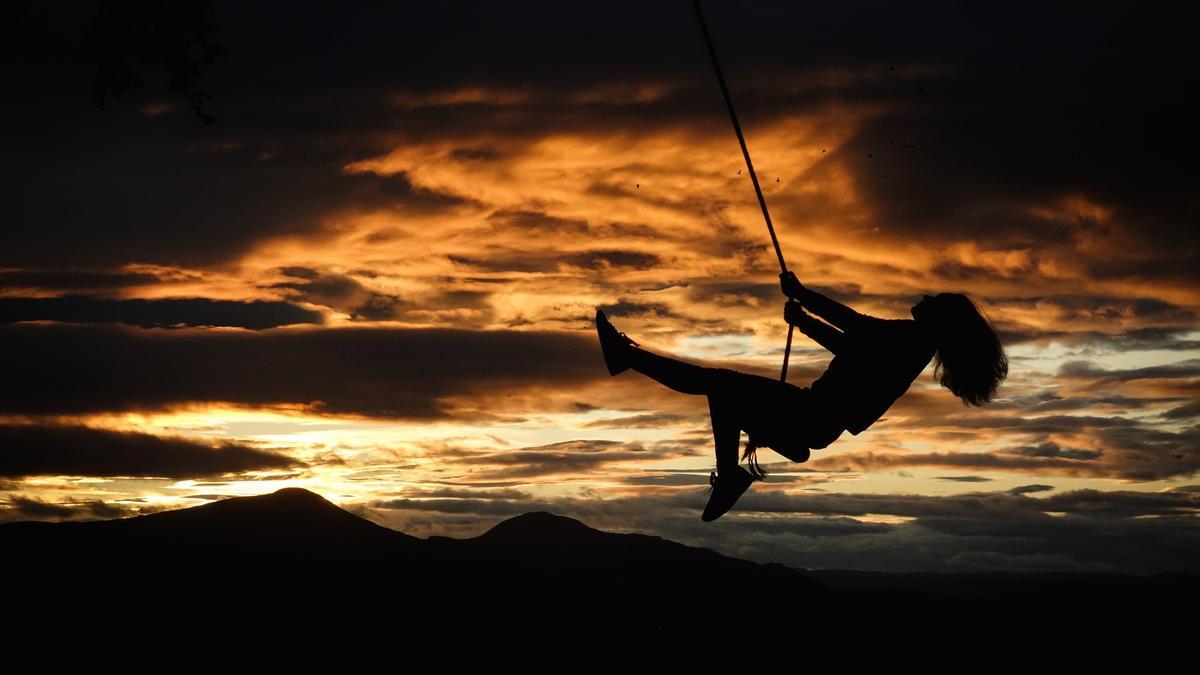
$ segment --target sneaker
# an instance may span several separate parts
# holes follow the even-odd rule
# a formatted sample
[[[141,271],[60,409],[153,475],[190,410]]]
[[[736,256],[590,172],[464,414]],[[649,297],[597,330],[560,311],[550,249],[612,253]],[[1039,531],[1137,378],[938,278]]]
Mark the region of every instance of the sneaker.
[[[608,320],[603,310],[596,310],[596,326],[606,366],[610,375],[616,375],[630,368],[628,361],[627,348],[638,344],[624,334],[617,331]]]
[[[710,484],[712,488],[708,502],[701,517],[703,522],[711,522],[719,518],[731,508],[754,481],[754,477],[739,466],[721,473],[713,472],[710,476]]]

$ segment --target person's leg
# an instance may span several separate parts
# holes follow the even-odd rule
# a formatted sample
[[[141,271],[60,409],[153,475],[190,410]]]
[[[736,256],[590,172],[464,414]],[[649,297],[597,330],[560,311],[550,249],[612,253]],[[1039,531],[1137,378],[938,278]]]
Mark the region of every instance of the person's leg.
[[[628,347],[628,361],[632,369],[648,376],[666,386],[681,393],[697,395],[709,394],[715,385],[718,374],[718,369],[699,366],[656,354],[636,347]]]
[[[711,492],[701,518],[705,522],[710,522],[719,518],[733,506],[755,480],[754,476],[739,466],[738,459],[741,431],[741,414],[734,400],[723,392],[708,397],[717,461],[717,471],[710,475]]]
[[[741,428],[730,406],[719,397],[710,395],[708,399],[711,423],[714,438],[717,468],[718,474],[728,473],[732,469],[738,467],[738,456],[741,439]]]

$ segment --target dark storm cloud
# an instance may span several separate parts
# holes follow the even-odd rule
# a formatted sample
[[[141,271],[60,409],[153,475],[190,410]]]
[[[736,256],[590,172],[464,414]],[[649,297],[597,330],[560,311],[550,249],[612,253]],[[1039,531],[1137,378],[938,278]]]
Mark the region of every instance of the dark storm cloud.
[[[1169,409],[1161,415],[1168,419],[1187,419],[1200,417],[1200,399]]]
[[[1027,434],[1037,438],[1039,444],[1004,449],[997,453],[858,453],[837,455],[815,460],[816,464],[850,462],[849,466],[863,462],[862,466],[884,466],[893,461],[952,466],[992,466],[1000,468],[1079,471],[1083,474],[1103,474],[1135,480],[1150,480],[1191,473],[1200,469],[1200,424],[1181,429],[1163,428],[1145,419],[1119,416],[1107,417],[1084,414],[1049,414],[1045,416],[1016,417],[983,415],[969,418],[927,416],[921,423],[894,423],[897,427],[941,425],[951,430],[988,430],[1002,434]],[[1092,448],[1061,448],[1047,438],[1056,435],[1086,437]]]
[[[705,419],[692,416],[661,412],[625,416],[612,419],[605,419],[597,420],[584,424],[583,428],[612,429],[649,428],[664,428],[675,427],[685,423],[704,423]]]
[[[624,483],[631,485],[649,486],[688,487],[703,485],[709,481],[708,475],[697,472],[662,472],[660,473],[650,473],[646,475],[637,475],[625,478]]]
[[[539,236],[548,235],[562,235],[571,236],[588,234],[589,228],[587,221],[580,219],[571,219],[551,216],[539,211],[500,209],[487,216],[488,228],[494,230],[517,231],[527,234]]]
[[[1065,328],[1038,328],[1022,325],[1002,324],[996,327],[1004,345],[1010,345],[1035,341],[1053,340],[1075,345],[1087,345],[1117,350],[1164,350],[1183,351],[1200,349],[1200,341],[1187,337],[1196,330],[1193,326],[1185,325],[1104,332],[1096,330],[1070,330]]]
[[[1041,492],[1051,491],[1055,489],[1053,485],[1037,484],[1031,484],[1029,485],[1018,486],[1008,490],[1009,494],[1020,495],[1031,494]]]
[[[657,444],[649,450],[640,443],[626,443],[602,440],[575,440],[540,446],[505,450],[498,452],[476,453],[462,453],[453,460],[455,466],[473,467],[465,480],[508,480],[591,472],[616,463],[632,461],[644,461],[649,457],[663,459],[671,456],[666,450],[671,447],[679,448],[676,444]],[[692,455],[691,449],[685,449],[683,455]]]
[[[303,463],[285,456],[236,443],[210,445],[187,439],[132,432],[123,432],[76,426],[0,425],[0,476],[15,477],[64,475],[109,477],[116,476],[179,478],[198,478],[248,471],[292,468]]]
[[[180,104],[152,116],[140,111],[166,92],[149,89],[96,112],[87,103],[93,64],[66,63],[80,19],[73,6],[31,4],[45,37],[15,40],[0,45],[0,71],[12,104],[0,109],[0,142],[6,150],[0,265],[45,270],[139,262],[218,264],[277,234],[314,234],[347,209],[432,213],[460,207],[466,200],[416,189],[402,176],[345,175],[344,164],[412,142],[458,141],[449,158],[481,166],[504,161],[504,146],[460,141],[465,129],[502,137],[516,147],[557,132],[674,129],[729,133],[687,3],[356,3],[277,6],[221,2],[212,11],[230,58],[209,73],[218,125],[203,128]],[[959,283],[986,277],[1037,289],[1044,273],[1038,256],[1064,250],[1093,279],[1140,277],[1174,283],[1196,278],[1196,136],[1191,130],[1192,26],[1184,14],[1138,7],[1049,5],[1030,13],[962,3],[710,4],[705,4],[752,143],[755,130],[786,117],[843,106],[872,112],[867,123],[798,182],[845,176],[888,241],[975,242],[988,251],[1031,250],[1033,262],[997,270],[947,255],[935,268],[938,279]],[[46,343],[0,329],[0,345],[33,361],[3,360],[0,409],[72,411],[145,408],[197,399],[261,404],[274,401],[430,419],[448,414],[435,398],[482,387],[466,373],[441,370],[461,357],[439,352],[427,372],[419,364],[431,350],[390,332],[367,338],[271,336],[256,344],[227,336],[149,343],[147,336],[101,331],[70,339],[48,332]],[[965,566],[1115,564],[1134,571],[1191,568],[1200,556],[1194,516],[1163,515],[1077,528],[1069,539],[1042,537],[1032,525],[1009,534],[1002,520],[951,518],[810,538],[812,524],[730,514],[727,523],[701,526],[695,513],[705,500],[699,489],[684,500],[578,505],[577,513],[637,522],[696,543],[743,548],[757,556],[819,566],[942,569],[951,558]],[[1102,477],[1165,477],[1196,470],[1195,432],[1166,433],[1094,414],[1085,418],[1005,419],[972,428],[1008,433],[1069,435],[1059,447],[1094,452],[1078,438],[1112,439],[1098,459],[1021,453],[911,453],[915,463],[1022,471],[1088,471]],[[1196,349],[1186,308],[1139,297],[1053,298],[1051,304],[1077,321],[1122,316],[1161,327],[1110,334],[1007,324],[1001,327],[1006,344],[1047,339],[1124,348]],[[559,272],[562,251],[496,250],[462,257],[462,264],[485,272]],[[586,378],[552,349],[518,359],[527,370],[498,378],[513,386],[575,386]],[[544,220],[532,204],[486,223],[527,233],[574,232],[607,224]],[[809,193],[771,201],[780,223],[810,221],[843,206]],[[666,92],[651,102],[577,101],[608,84],[667,83]],[[725,234],[682,244],[733,259],[760,260],[764,245]],[[446,340],[484,380],[496,379],[498,367],[471,354],[488,335],[451,334]],[[1111,208],[1111,222],[1092,213],[1035,215],[1029,211],[1073,196]],[[778,300],[776,286],[714,290],[713,303],[735,305]],[[515,92],[510,100],[416,100],[462,86]],[[395,318],[391,295],[349,306],[356,317]],[[1141,383],[1133,368],[1117,379],[1091,365],[1062,378]],[[1076,246],[1123,229],[1120,255]],[[882,453],[855,466],[903,466],[900,453]],[[600,272],[613,260],[580,258],[572,271]],[[845,74],[822,85],[805,79],[822,70]],[[664,234],[634,223],[625,234],[661,238]],[[1082,410],[1073,396],[1044,410]],[[1167,414],[1183,420],[1193,411],[1186,403]],[[1119,397],[1087,397],[1119,408]],[[680,211],[695,204],[660,204]]]
[[[256,333],[195,330],[160,332],[105,327],[18,324],[0,329],[0,351],[22,357],[0,361],[0,411],[19,414],[46,414],[155,409],[193,402],[223,402],[248,405],[298,404],[333,413],[431,420],[454,414],[444,397],[540,387],[574,388],[606,375],[595,341],[584,335],[542,332],[376,329],[275,330]]]
[[[945,496],[859,494],[811,494],[789,495],[778,492],[751,493],[742,499],[753,498],[739,511],[853,516],[886,515],[912,518],[910,525],[957,537],[1030,538],[1046,539],[1065,538],[1072,540],[1072,545],[1097,550],[1098,528],[1111,527],[1117,530],[1139,531],[1143,540],[1200,512],[1200,500],[1193,493],[1077,490],[1038,499],[1009,492],[990,492]],[[1192,526],[1180,534],[1194,546],[1200,545],[1200,527]],[[1053,551],[1055,547],[1034,547],[1031,551]],[[961,541],[958,546],[969,547],[970,543]]]
[[[1031,457],[1059,457],[1074,460],[1096,460],[1104,453],[1100,451],[1069,448],[1065,448],[1054,442],[1048,441],[1034,446],[1028,446],[1012,448],[1006,452]]]
[[[1181,326],[1163,329],[1148,328],[1144,329],[1137,329],[1113,337],[1123,337],[1123,341],[1116,344],[1129,345],[1137,349],[1194,350],[1200,349],[1200,340],[1183,337],[1189,333],[1194,333],[1194,326]]]
[[[955,235],[1003,246],[1020,241],[1051,243],[1068,240],[1069,228],[1079,223],[1050,223],[1021,215],[1023,206],[1049,202],[1072,193],[1094,196],[1116,207],[1117,217],[1158,238],[1158,254],[1177,264],[1155,270],[1150,264],[1131,269],[1096,258],[1091,271],[1097,276],[1193,274],[1179,265],[1190,253],[1173,253],[1173,245],[1194,240],[1187,224],[1197,205],[1186,188],[1196,174],[1185,158],[1193,154],[1196,141],[1176,133],[1186,127],[1180,78],[1187,51],[1185,33],[1160,13],[1135,13],[1112,7],[1081,15],[1064,4],[1031,21],[1017,13],[1004,18],[977,8],[928,6],[914,13],[879,8],[870,25],[887,17],[894,21],[892,37],[882,42],[898,61],[917,59],[944,65],[947,71],[912,81],[896,81],[907,109],[884,115],[867,126],[839,153],[858,178],[864,196],[890,225],[916,235]],[[1130,172],[1130,166],[1145,166],[1147,171]],[[1016,53],[1002,45],[1021,44]]]
[[[624,478],[623,482],[629,485],[669,487],[684,487],[705,486],[710,484],[710,470],[694,471],[655,471],[647,469],[644,475],[634,475]],[[822,478],[801,474],[788,475],[779,471],[787,471],[793,468],[780,463],[764,463],[760,466],[770,474],[770,484],[775,487],[784,485],[813,485],[824,482]]]
[[[54,134],[11,145],[14,161],[28,168],[6,179],[10,187],[4,202],[7,224],[0,235],[0,264],[35,267],[74,264],[119,264],[129,262],[199,265],[223,262],[269,236],[319,232],[334,213],[350,208],[436,209],[456,205],[460,201],[413,189],[402,176],[382,177],[371,174],[345,174],[341,167],[352,158],[322,157],[307,149],[260,159],[266,149],[227,150],[193,146],[195,142],[173,138],[170,132],[151,128],[144,136],[127,137],[73,123],[57,126]],[[60,164],[71,166],[75,174],[87,175],[88,189],[80,190],[75,180],[54,170]],[[80,146],[95,148],[85,155],[78,152]]]
[[[718,282],[716,283],[691,283],[688,287],[688,297],[698,304],[740,307],[757,307],[771,303],[778,303],[782,297],[778,284],[767,284],[743,282]]]
[[[1051,434],[1088,435],[1096,448],[1069,448],[1047,439],[1032,445],[1013,446],[990,452],[919,452],[855,451],[811,459],[806,468],[822,471],[886,471],[921,466],[978,470],[991,470],[1147,481],[1194,475],[1200,468],[1200,425],[1177,431],[1152,428],[1134,419],[1060,416],[1056,418],[958,420],[951,425],[966,428],[995,428],[1011,433]]]
[[[465,310],[476,316],[475,324],[486,324],[493,314],[490,302],[493,293],[473,290],[433,290],[413,299],[369,289],[357,279],[349,275],[302,267],[284,267],[279,273],[297,280],[272,284],[270,288],[288,292],[292,300],[327,306],[349,315],[353,321],[405,321],[421,323],[434,323],[445,313],[454,313],[458,326],[463,327],[472,322],[457,313]],[[452,279],[441,279],[444,288],[458,280]],[[375,278],[375,273],[359,273],[362,277]]]
[[[739,510],[767,513],[800,513],[849,516],[886,515],[920,518],[969,516],[973,519],[987,518],[1010,519],[1017,516],[1042,518],[1043,514],[1019,498],[1001,492],[975,493],[945,497],[918,495],[893,495],[845,493],[837,494],[808,493],[791,495],[776,491],[755,491],[744,496],[745,504],[739,501]]]
[[[462,133],[461,120],[440,110],[399,115],[391,97],[397,90],[450,87],[476,80],[493,86],[544,79],[562,80],[563,69],[547,67],[547,52],[570,63],[575,90],[588,90],[596,77],[612,77],[613,52],[594,30],[597,21],[628,28],[626,9],[592,6],[588,30],[553,5],[503,9],[481,3],[465,8],[469,14],[488,17],[489,31],[461,30],[462,9],[346,5],[333,12],[309,6],[290,7],[285,18],[269,8],[230,3],[215,5],[211,16],[222,28],[213,38],[227,49],[228,58],[209,72],[218,124],[203,127],[150,76],[143,91],[117,100],[102,114],[87,104],[95,64],[64,57],[78,52],[96,3],[33,7],[12,26],[23,47],[22,59],[4,59],[3,73],[14,104],[2,112],[6,156],[5,227],[0,238],[0,263],[31,267],[136,262],[206,264],[226,261],[267,236],[318,232],[327,218],[348,208],[432,212],[464,203],[462,199],[414,189],[402,175],[345,174],[348,162],[389,150],[398,134],[438,135]],[[453,153],[459,161],[495,161],[497,150],[464,146]],[[144,116],[141,108],[152,105],[165,112]],[[431,62],[427,57],[431,50],[451,56]],[[438,31],[408,30],[416,25],[438,26]],[[339,48],[313,50],[333,39]],[[543,118],[530,128],[548,129]],[[601,50],[590,53],[580,39]],[[578,59],[591,63],[582,71]]]
[[[1082,16],[1062,6],[1040,14],[1035,26],[1019,17],[1000,17],[962,6],[930,6],[916,12],[882,3],[861,3],[827,14],[819,7],[759,8],[773,19],[744,32],[745,18],[732,8],[715,7],[721,44],[738,55],[734,65],[763,75],[754,83],[766,85],[777,72],[819,65],[877,66],[886,79],[886,63],[934,65],[924,76],[894,75],[891,80],[848,83],[813,93],[831,100],[905,102],[900,111],[882,115],[840,152],[839,163],[852,168],[879,212],[894,226],[914,231],[954,232],[1002,242],[1066,239],[1067,226],[1019,216],[1021,208],[1079,192],[1113,200],[1128,221],[1149,223],[1157,233],[1178,238],[1187,234],[1180,216],[1194,208],[1179,188],[1188,169],[1178,159],[1191,153],[1162,151],[1179,145],[1171,130],[1181,127],[1172,79],[1179,71],[1183,34],[1173,26],[1149,26],[1150,19],[1097,11]],[[695,45],[685,48],[691,26],[666,8],[640,13],[638,25],[652,27],[659,39],[615,55],[603,47],[597,52],[616,57],[607,64],[585,52],[592,39],[577,35],[569,47],[556,42],[554,52],[574,61],[572,72],[603,79],[610,64],[612,73],[694,73]],[[520,51],[507,64],[495,64],[491,76],[525,83],[554,77]],[[1134,269],[1096,260],[1096,274],[1166,274],[1181,267],[1154,262]],[[786,107],[756,91],[744,94],[758,114],[768,116]],[[439,64],[443,81],[471,80],[470,72],[454,63]],[[608,11],[587,6],[579,9],[601,25],[624,9],[618,6]],[[794,25],[821,25],[823,30],[799,42],[786,32]],[[1148,151],[1154,157],[1153,170],[1131,177],[1126,167],[1141,164]],[[1116,50],[1106,43],[1118,26],[1125,49]],[[1017,59],[1008,47],[1014,39],[1024,46]],[[676,116],[688,114],[682,100],[674,100]],[[870,164],[863,151],[882,149]],[[481,48],[481,44],[469,44],[464,54]],[[543,37],[524,43],[532,49]],[[1095,108],[1112,112],[1098,118]]]
[[[318,232],[332,215],[352,208],[431,212],[463,201],[413,188],[403,176],[350,175],[342,167],[365,152],[385,150],[386,144],[363,135],[331,134],[332,129],[345,125],[326,99],[330,81],[286,94],[265,82],[279,82],[267,71],[295,66],[274,59],[272,46],[254,55],[253,45],[278,30],[259,31],[243,19],[225,20],[237,7],[217,7],[214,19],[224,27],[219,38],[235,43],[236,65],[223,80],[222,99],[228,106],[220,124],[202,127],[187,110],[174,110],[154,77],[148,77],[146,90],[124,98],[100,112],[87,103],[96,66],[78,58],[87,21],[96,13],[96,3],[35,5],[15,30],[30,39],[21,59],[4,59],[3,70],[13,104],[0,113],[0,136],[6,149],[5,227],[0,232],[0,265],[51,268],[145,262],[198,265],[228,261],[267,236]],[[354,95],[346,95],[347,109],[367,109]],[[143,115],[144,106],[159,106],[164,114]],[[271,24],[268,11],[258,18]],[[241,83],[231,73],[247,75]]]
[[[469,488],[449,487],[445,488],[425,489],[407,491],[404,493],[413,497],[447,499],[500,499],[521,500],[533,498],[531,494],[522,490],[506,488],[471,487]]]
[[[165,281],[161,275],[149,273],[107,270],[21,270],[0,271],[0,289],[68,291],[102,291],[152,285]]]
[[[40,520],[58,521],[65,520],[108,520],[152,513],[160,511],[163,507],[131,503],[111,502],[95,499],[76,502],[51,502],[31,497],[10,494],[6,503],[0,501],[0,522]]]
[[[1060,295],[1056,296],[1039,296],[1011,299],[992,299],[990,305],[1052,311],[1064,319],[1072,321],[1081,319],[1114,320],[1129,318],[1159,321],[1185,325],[1196,320],[1196,312],[1192,309],[1154,298],[1123,298],[1100,295]],[[977,277],[981,273],[989,273],[984,270],[977,270],[963,278]]]
[[[394,319],[404,303],[400,297],[369,290],[351,276],[301,267],[286,267],[279,270],[282,275],[298,280],[273,284],[272,288],[292,291],[293,298],[304,302],[327,306],[350,315],[353,319],[374,320]]]
[[[1034,414],[1103,408],[1107,407],[1123,410],[1144,409],[1178,401],[1178,398],[1147,398],[1119,395],[1088,397],[1063,397],[1053,393],[1042,392],[1035,397],[1025,396],[1015,396],[1010,400],[1014,407]]]
[[[1119,349],[1158,350],[1168,350],[1179,351],[1200,349],[1200,341],[1188,336],[1195,331],[1194,324],[1160,328],[1141,328],[1128,331],[1111,333],[1103,335],[1095,334],[1091,336],[1094,341]]]
[[[601,271],[612,268],[628,268],[638,270],[646,270],[663,265],[661,258],[655,254],[642,252],[614,250],[597,250],[573,254],[564,257],[563,261],[569,265],[590,270]]]
[[[764,562],[778,562],[799,567],[923,571],[957,571],[986,568],[1033,571],[1054,569],[1123,571],[1137,573],[1172,571],[1195,572],[1200,548],[1200,527],[1194,519],[1200,508],[1195,492],[1138,493],[1123,491],[1077,491],[1042,499],[1001,492],[941,496],[818,493],[796,494],[751,489],[735,510],[716,523],[701,523],[698,517],[708,490],[699,487],[637,497],[525,499],[514,498],[408,499],[375,502],[365,513],[407,531],[454,532],[459,536],[473,536],[500,519],[537,509],[573,517],[602,530],[643,532]],[[881,515],[906,519],[898,523],[878,523],[862,518]],[[473,516],[466,526],[462,516]]]
[[[670,306],[664,303],[635,301],[620,297],[616,303],[601,305],[597,307],[611,317],[649,316],[662,317],[669,317],[675,315]]]
[[[5,516],[14,519],[59,519],[72,516],[76,513],[76,509],[72,507],[43,501],[38,499],[13,496],[9,500],[2,512]]]
[[[1094,385],[1100,385],[1148,379],[1175,379],[1200,377],[1200,359],[1191,359],[1171,364],[1133,368],[1106,370],[1086,361],[1071,361],[1063,364],[1059,370],[1059,376],[1074,379],[1092,379]]]
[[[1036,296],[1027,298],[991,298],[988,303],[991,310],[1003,312],[1036,313],[1045,318],[1054,318],[1046,327],[1035,327],[1008,322],[997,325],[1003,342],[1010,345],[1024,342],[1053,340],[1070,344],[1118,350],[1196,350],[1200,343],[1191,337],[1197,318],[1194,309],[1152,298],[1121,298],[1098,294],[1083,295]],[[975,278],[994,276],[994,270],[979,269],[974,272]],[[1129,324],[1139,324],[1144,327],[1129,329],[1121,328]],[[1112,325],[1114,329],[1106,330],[1106,325]]]
[[[557,273],[572,268],[589,272],[603,272],[615,269],[645,270],[654,268],[662,264],[662,260],[653,253],[619,250],[594,250],[570,253],[564,253],[558,250],[547,250],[539,252],[528,248],[514,249],[498,246],[485,246],[482,251],[483,255],[473,256],[450,255],[446,257],[453,263],[491,272]]]
[[[447,256],[448,260],[458,266],[471,268],[476,272],[488,272],[549,273],[558,271],[558,264],[553,258],[552,254],[543,255],[488,245],[486,249],[487,256],[473,256],[451,255]]]
[[[1161,492],[1103,491],[1092,489],[1083,489],[1042,498],[1040,502],[1046,511],[1071,513],[1095,516],[1100,515],[1124,518],[1133,518],[1154,515],[1194,515],[1200,512],[1200,494],[1179,491]]]
[[[904,423],[896,422],[897,427],[904,424],[926,426],[933,420],[949,423],[967,429],[1003,429],[1024,431],[1044,434],[1058,432],[1067,432],[1091,429],[1135,428],[1139,426],[1139,420],[1118,416],[1086,415],[1046,415],[1025,417],[1012,414],[1011,410],[997,407],[996,410],[1005,410],[1006,414],[981,414],[966,418],[956,418],[952,416],[958,410],[941,408],[949,414],[942,418],[933,417],[922,420],[911,420]]]
[[[290,6],[285,16],[270,6],[218,2],[211,11],[227,58],[205,75],[220,124],[203,127],[183,108],[148,118],[134,112],[141,104],[170,97],[148,78],[147,91],[118,102],[102,115],[79,103],[91,87],[92,64],[56,58],[77,48],[93,5],[31,10],[15,29],[30,54],[6,75],[15,99],[28,104],[6,112],[11,165],[22,169],[8,178],[12,204],[3,249],[22,259],[220,260],[271,234],[314,231],[321,216],[347,204],[444,206],[448,198],[414,193],[401,176],[388,182],[340,173],[346,162],[383,151],[398,136],[449,137],[482,127],[522,139],[568,129],[628,129],[637,125],[724,124],[693,16],[684,4],[534,2],[516,6],[475,3]],[[1083,13],[1068,5],[1045,7],[1035,18],[949,2],[910,8],[883,1],[837,5],[710,6],[710,20],[748,126],[833,104],[866,105],[879,113],[813,172],[850,170],[865,201],[895,235],[966,238],[1004,249],[1067,241],[1079,222],[1050,222],[1027,215],[1027,207],[1081,194],[1114,207],[1117,220],[1138,225],[1152,249],[1142,261],[1088,259],[1095,276],[1194,275],[1192,169],[1195,139],[1177,130],[1188,128],[1189,32],[1167,14],[1097,6]],[[577,96],[611,84],[632,85],[667,84],[657,98],[629,103]],[[511,99],[420,100],[427,94],[475,86],[511,90]],[[468,142],[450,151],[454,161],[488,163],[503,160],[503,149]],[[812,207],[811,200],[781,200],[780,209]]]
[[[211,326],[237,327],[258,330],[293,324],[318,324],[324,322],[323,314],[285,302],[273,301],[236,301],[199,298],[137,299],[110,299],[82,296],[65,296],[48,298],[0,297],[0,324],[28,321],[52,321],[76,323],[120,323],[144,327]]]
[[[370,508],[413,511],[428,511],[452,514],[478,514],[482,512],[490,516],[514,516],[533,511],[545,510],[552,505],[538,500],[524,499],[517,501],[502,499],[495,500],[487,499],[478,500],[468,499],[406,499],[381,500],[368,503]]]
[[[1116,471],[1117,476],[1134,480],[1153,480],[1171,477],[1192,475],[1200,469],[1200,426],[1193,426],[1179,431],[1170,431],[1137,427],[1113,430],[1103,433],[1098,440],[1116,451],[1106,451],[1106,459]],[[1111,460],[1107,458],[1109,454],[1115,455]]]
[[[401,305],[393,315],[395,320],[436,324],[441,323],[446,316],[454,317],[455,324],[461,327],[472,325],[487,325],[495,315],[491,300],[495,296],[495,292],[460,289],[458,290],[438,290],[422,295],[415,301]],[[448,284],[451,280],[442,280]]]

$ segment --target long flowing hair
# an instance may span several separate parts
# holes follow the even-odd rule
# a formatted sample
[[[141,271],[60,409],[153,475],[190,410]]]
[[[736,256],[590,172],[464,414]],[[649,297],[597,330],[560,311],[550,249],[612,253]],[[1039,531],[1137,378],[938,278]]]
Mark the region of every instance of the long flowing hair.
[[[962,400],[965,405],[981,406],[992,399],[999,385],[1008,375],[1008,360],[1000,341],[982,309],[967,296],[957,293],[942,293],[937,295],[929,314],[929,319],[932,323],[936,348],[934,375],[937,380]]]

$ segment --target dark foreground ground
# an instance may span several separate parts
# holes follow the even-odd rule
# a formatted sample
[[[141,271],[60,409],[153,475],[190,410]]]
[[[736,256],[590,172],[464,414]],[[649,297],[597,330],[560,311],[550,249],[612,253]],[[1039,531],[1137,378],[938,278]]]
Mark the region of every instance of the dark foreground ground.
[[[694,647],[728,643],[822,646],[854,644],[862,650],[901,638],[935,651],[948,642],[986,646],[989,653],[1046,641],[1090,651],[1115,648],[1158,651],[1194,636],[1200,580],[1195,576],[1039,575],[896,575],[843,572],[807,572],[739,560],[651,536],[600,532],[572,519],[534,512],[504,521],[476,539],[415,538],[366,521],[305,490],[287,489],[269,495],[230,499],[198,507],[121,520],[80,523],[13,523],[0,526],[7,613],[31,625],[68,622],[77,630],[138,636],[202,629],[249,631],[300,625],[327,638],[336,631],[409,636],[435,634],[469,640],[476,636],[518,635],[526,638],[607,636],[640,641],[685,640]]]

